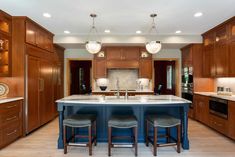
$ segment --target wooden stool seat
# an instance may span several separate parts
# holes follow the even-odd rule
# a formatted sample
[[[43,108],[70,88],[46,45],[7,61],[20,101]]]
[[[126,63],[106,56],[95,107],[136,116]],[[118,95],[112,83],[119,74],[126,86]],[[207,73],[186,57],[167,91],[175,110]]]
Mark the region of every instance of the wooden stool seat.
[[[135,149],[135,156],[137,156],[138,138],[137,129],[138,131],[138,122],[136,117],[134,116],[119,115],[115,115],[111,117],[108,122],[108,155],[111,156],[111,148],[115,147],[114,146],[113,142],[112,144],[112,139],[115,138],[129,138],[125,136],[112,136],[112,128],[126,129],[131,128],[132,128],[134,133],[133,134],[131,137],[133,140],[132,148],[133,146]]]
[[[146,142],[146,146],[148,146],[150,141],[153,146],[154,151],[153,154],[155,157],[157,154],[157,147],[170,146],[177,146],[177,152],[180,153],[181,133],[181,120],[170,115],[166,114],[156,114],[154,115],[148,115],[146,118],[146,136],[145,138]],[[166,128],[166,135],[160,136],[162,137],[166,137],[167,139],[167,143],[162,144],[158,144],[157,142],[158,136],[157,130],[158,126],[160,128]],[[177,140],[170,135],[170,128],[172,128],[173,127],[177,127]],[[154,130],[153,135],[153,139],[150,135],[149,137],[149,125],[151,125],[152,126]],[[170,141],[175,141],[173,142]]]
[[[75,114],[70,116],[69,116],[63,120],[64,134],[64,154],[68,153],[67,152],[67,146],[85,146],[89,147],[89,155],[92,155],[92,146],[93,142],[96,146],[97,142],[96,123],[96,115],[92,114]],[[88,128],[88,135],[75,135],[75,128],[84,128],[84,127]],[[81,138],[88,138],[88,143],[84,144],[81,144],[75,143],[75,139],[76,137]],[[72,129],[72,137],[71,137],[67,139],[67,127],[73,128]],[[94,129],[94,134],[92,137],[92,129]]]

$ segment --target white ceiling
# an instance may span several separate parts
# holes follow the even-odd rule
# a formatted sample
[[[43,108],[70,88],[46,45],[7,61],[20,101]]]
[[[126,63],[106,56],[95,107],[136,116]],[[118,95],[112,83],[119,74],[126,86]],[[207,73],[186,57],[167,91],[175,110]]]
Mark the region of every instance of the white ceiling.
[[[144,34],[148,31],[151,23],[150,14],[153,13],[158,13],[157,22],[157,27],[158,35],[174,35],[176,30],[181,30],[183,35],[199,35],[227,19],[235,15],[235,0],[0,0],[0,8],[12,15],[23,16],[28,16],[45,27],[56,35],[64,35],[63,30],[69,30],[72,35],[86,35],[90,29],[91,21],[89,14],[91,13],[95,13],[99,16],[96,20],[96,25],[100,33],[103,33],[105,29],[110,29],[112,35],[134,35],[136,30],[141,30]],[[195,18],[193,14],[200,11],[203,12],[203,16],[199,18]],[[41,15],[45,12],[52,14],[52,18],[46,18]]]

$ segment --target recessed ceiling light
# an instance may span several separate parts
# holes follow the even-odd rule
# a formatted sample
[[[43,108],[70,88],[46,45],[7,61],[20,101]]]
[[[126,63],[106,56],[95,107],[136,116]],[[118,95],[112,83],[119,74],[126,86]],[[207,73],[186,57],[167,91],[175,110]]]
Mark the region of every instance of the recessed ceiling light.
[[[47,18],[51,18],[51,14],[47,13],[43,13],[43,16]]]
[[[103,32],[107,33],[110,33],[110,30],[107,29]]]
[[[135,34],[141,34],[143,32],[139,30],[135,32],[137,33]]]
[[[179,34],[181,33],[181,30],[178,30],[174,33]]]
[[[70,34],[70,31],[66,30],[63,32],[66,34]]]
[[[198,12],[194,14],[194,17],[200,17],[204,14],[202,12]]]

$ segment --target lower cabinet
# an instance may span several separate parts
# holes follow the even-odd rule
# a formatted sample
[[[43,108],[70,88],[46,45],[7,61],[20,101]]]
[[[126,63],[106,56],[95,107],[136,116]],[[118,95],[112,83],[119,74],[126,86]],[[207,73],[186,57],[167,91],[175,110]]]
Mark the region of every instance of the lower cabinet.
[[[205,96],[198,95],[194,95],[194,99],[193,101],[195,109],[195,119],[205,124],[208,124],[209,108],[209,97]]]
[[[204,96],[195,94],[194,97],[193,104],[194,102],[195,114],[195,119],[201,122],[219,132],[235,140],[235,102],[233,101],[229,101],[228,106],[228,118],[226,119],[210,113],[209,110],[209,101],[210,97],[208,96]]]
[[[235,139],[235,102],[229,101],[228,108],[229,106],[228,110],[229,110],[228,120],[229,124],[228,129],[228,136],[233,139]]]
[[[22,100],[18,100],[18,101],[9,102],[1,104],[0,105],[0,148],[1,148],[11,143],[17,139],[22,136],[22,128],[23,130],[22,121],[22,106],[23,102]]]

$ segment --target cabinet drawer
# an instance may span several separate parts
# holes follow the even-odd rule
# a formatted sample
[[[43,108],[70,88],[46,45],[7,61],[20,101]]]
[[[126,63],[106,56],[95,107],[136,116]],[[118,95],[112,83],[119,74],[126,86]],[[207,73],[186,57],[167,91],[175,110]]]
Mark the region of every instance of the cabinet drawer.
[[[220,132],[224,134],[227,134],[228,130],[228,124],[227,120],[224,119],[213,115],[210,115],[210,119],[209,123],[210,127],[211,127]]]
[[[0,105],[0,113],[3,114],[1,113],[14,112],[20,112],[21,110],[21,101],[13,101],[15,102],[11,102],[5,103]]]
[[[20,117],[21,112],[4,112],[6,113],[2,113],[0,116],[0,128],[3,126],[14,122],[15,124],[15,122],[19,123]]]
[[[6,129],[5,127],[2,132],[3,140],[3,144],[4,146],[12,142],[18,138],[19,136],[20,138],[21,132],[20,125],[18,124],[19,125],[11,124],[13,125],[9,125]]]

